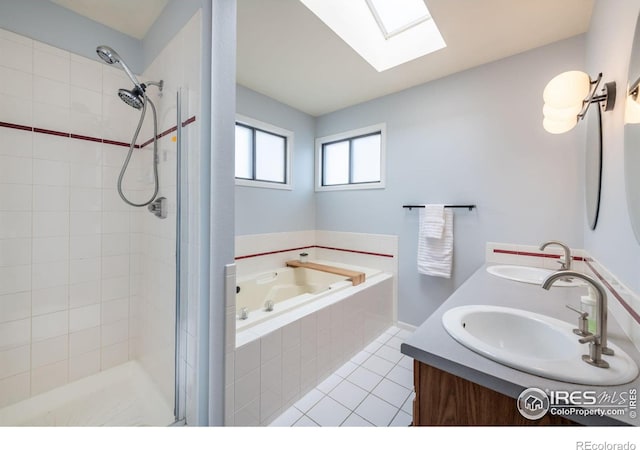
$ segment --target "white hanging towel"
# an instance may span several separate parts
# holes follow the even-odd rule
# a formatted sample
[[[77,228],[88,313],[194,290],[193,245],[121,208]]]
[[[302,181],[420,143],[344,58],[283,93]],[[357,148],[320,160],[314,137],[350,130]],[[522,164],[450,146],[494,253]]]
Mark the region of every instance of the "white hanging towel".
[[[444,215],[445,210],[444,205],[424,205],[424,208],[420,212],[420,228],[424,233],[427,238],[440,239],[443,237],[444,227],[445,224]]]
[[[453,250],[453,211],[441,205],[425,205],[425,208],[420,210],[419,227],[417,264],[419,273],[427,275],[447,278],[451,278],[451,273]],[[440,222],[437,218],[441,218]]]

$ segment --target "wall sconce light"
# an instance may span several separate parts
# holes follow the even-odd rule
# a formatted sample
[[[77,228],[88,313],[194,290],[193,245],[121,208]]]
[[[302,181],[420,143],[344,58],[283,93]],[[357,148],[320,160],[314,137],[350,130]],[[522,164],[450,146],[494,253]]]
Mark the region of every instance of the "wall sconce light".
[[[589,75],[580,71],[568,71],[554,77],[546,86],[543,93],[544,104],[543,111],[544,118],[542,127],[551,134],[561,134],[574,128],[578,122],[584,118],[589,107],[592,103],[600,103],[604,111],[609,111],[614,108],[616,92],[616,82],[605,83],[600,95],[595,94],[602,80],[602,73],[593,81]],[[640,122],[640,110],[638,119]]]

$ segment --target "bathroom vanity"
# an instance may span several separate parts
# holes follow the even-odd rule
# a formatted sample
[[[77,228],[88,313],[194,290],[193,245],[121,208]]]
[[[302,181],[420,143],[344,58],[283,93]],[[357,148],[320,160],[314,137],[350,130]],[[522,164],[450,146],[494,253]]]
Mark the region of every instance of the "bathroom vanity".
[[[414,383],[416,395],[413,407],[413,418],[412,425],[417,426],[444,426],[448,425],[461,426],[485,426],[489,425],[502,426],[515,425],[519,426],[530,425],[576,425],[574,421],[562,417],[548,414],[536,421],[528,420],[517,411],[515,399],[499,392],[414,359]]]
[[[633,408],[618,416],[590,414],[584,415],[586,405],[580,405],[581,392],[589,392],[591,396],[622,394],[628,400],[629,393],[640,389],[638,378],[628,383],[612,386],[586,385],[559,381],[531,374],[494,361],[471,350],[451,337],[442,324],[442,316],[453,308],[468,305],[488,305],[526,310],[577,325],[577,315],[564,305],[578,307],[580,298],[586,291],[585,286],[567,287],[554,287],[547,291],[537,285],[502,279],[488,273],[486,264],[471,277],[402,344],[401,351],[414,359],[414,383],[416,394],[413,411],[413,425],[563,425],[640,425]],[[538,388],[546,392],[576,392],[573,403],[567,406],[575,408],[576,413],[558,415],[548,413],[538,420],[530,420],[522,416],[517,407],[517,398],[526,388]],[[640,353],[624,333],[613,316],[608,314],[609,339],[637,363],[640,361]],[[584,353],[588,353],[588,345],[584,344]],[[581,361],[587,371],[588,365]],[[611,303],[617,301],[610,296]]]

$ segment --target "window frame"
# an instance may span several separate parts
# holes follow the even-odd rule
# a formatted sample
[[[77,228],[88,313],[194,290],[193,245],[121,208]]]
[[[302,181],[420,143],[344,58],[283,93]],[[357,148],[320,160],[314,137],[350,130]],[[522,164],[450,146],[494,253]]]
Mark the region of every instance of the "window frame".
[[[319,192],[326,191],[352,190],[375,189],[384,189],[386,186],[386,123],[381,123],[375,125],[347,131],[340,133],[318,138],[315,141],[315,191]],[[324,145],[353,140],[370,136],[380,133],[380,181],[370,182],[351,183],[335,185],[323,185],[325,161],[324,158]],[[349,168],[350,178],[353,171],[351,150],[350,148],[349,163]]]
[[[293,190],[292,179],[292,162],[293,152],[290,150],[293,148],[294,132],[283,128],[242,115],[236,113],[236,119],[234,125],[234,130],[237,125],[254,130],[254,139],[252,151],[253,166],[253,176],[255,177],[256,168],[255,165],[256,157],[255,150],[255,130],[279,137],[285,138],[284,167],[285,183],[275,181],[261,180],[257,179],[239,178],[235,176],[235,167],[234,171],[235,186],[241,186],[272,189],[289,190]],[[234,147],[234,163],[235,161],[235,145]]]

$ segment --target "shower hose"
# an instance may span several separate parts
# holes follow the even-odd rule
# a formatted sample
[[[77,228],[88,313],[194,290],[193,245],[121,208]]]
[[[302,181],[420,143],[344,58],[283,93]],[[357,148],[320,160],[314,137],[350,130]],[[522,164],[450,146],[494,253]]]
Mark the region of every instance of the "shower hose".
[[[156,109],[152,101],[143,92],[143,105],[139,121],[131,142],[128,153],[121,170],[118,178],[117,187],[118,192],[123,201],[128,204],[135,207],[143,207],[152,203],[155,199],[159,190],[158,168],[157,129],[157,116]],[[143,203],[135,203],[126,198],[125,194],[123,193],[122,186],[123,179],[131,159],[135,145],[143,123],[146,114],[147,102],[151,105],[153,116],[154,131],[153,134],[153,161],[154,183],[154,191],[150,199]]]

